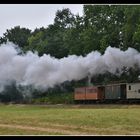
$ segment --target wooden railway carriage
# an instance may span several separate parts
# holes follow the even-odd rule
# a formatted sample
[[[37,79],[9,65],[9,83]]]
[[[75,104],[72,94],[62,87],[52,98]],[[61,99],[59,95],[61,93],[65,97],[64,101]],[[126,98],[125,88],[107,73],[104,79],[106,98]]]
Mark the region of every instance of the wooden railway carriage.
[[[80,88],[76,88],[75,90],[74,99],[76,100],[80,100],[78,101],[82,100],[86,100],[85,96],[86,92],[86,87],[82,87]]]
[[[104,99],[104,87],[100,86],[94,86],[90,87],[86,87],[76,88],[75,91],[74,97],[75,101],[80,102],[85,101],[89,102],[94,101],[92,102],[97,101],[99,101]]]
[[[111,100],[109,99],[113,100],[124,99],[126,98],[126,84],[113,84],[109,85],[106,85],[105,88],[105,99],[108,100],[106,99]]]
[[[120,83],[118,84],[110,84],[102,86],[94,86],[86,87],[76,88],[75,90],[74,99],[75,101],[80,103],[85,102],[91,102],[89,103],[96,102],[106,102],[125,101],[123,102],[132,101],[136,101],[140,102],[140,83]]]
[[[127,92],[126,97],[128,99],[140,99],[140,83],[128,83],[126,86],[126,94]]]
[[[100,100],[104,99],[104,88],[100,86],[96,87],[87,87],[86,90],[86,98],[85,96],[86,100]]]

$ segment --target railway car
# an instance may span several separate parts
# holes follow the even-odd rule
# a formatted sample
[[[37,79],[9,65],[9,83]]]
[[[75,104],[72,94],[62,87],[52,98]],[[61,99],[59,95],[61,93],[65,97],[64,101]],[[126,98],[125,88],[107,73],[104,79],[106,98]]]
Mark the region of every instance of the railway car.
[[[77,104],[79,101],[79,103],[86,100],[85,96],[86,98],[86,87],[81,87],[79,88],[75,88],[74,97],[75,103],[77,100]]]
[[[121,101],[126,99],[126,83],[121,83],[123,84],[119,83],[121,84],[111,84],[104,86],[105,90],[105,100],[106,102],[110,102],[113,103],[121,100]]]
[[[119,84],[114,84],[102,85],[86,87],[76,88],[75,91],[74,95],[74,99],[76,103],[128,103],[135,102],[140,103],[140,83],[117,83]]]
[[[98,102],[103,100],[105,95],[104,94],[104,87],[102,86],[92,86],[90,87],[86,87],[76,88],[75,90],[74,99],[76,103],[91,103]]]
[[[131,102],[140,102],[140,83],[130,83],[126,84],[126,99]]]

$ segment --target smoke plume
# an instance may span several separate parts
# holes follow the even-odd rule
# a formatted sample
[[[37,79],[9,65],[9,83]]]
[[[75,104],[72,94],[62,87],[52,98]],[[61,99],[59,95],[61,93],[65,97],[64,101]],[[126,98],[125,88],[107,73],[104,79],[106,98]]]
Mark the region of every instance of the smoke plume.
[[[3,43],[0,47],[0,90],[3,90],[3,86],[10,83],[12,81],[16,81],[17,86],[18,85],[32,85],[37,88],[44,88],[46,89],[53,86],[58,85],[66,81],[79,80],[89,75],[93,76],[97,74],[102,74],[108,72],[113,73],[111,74],[116,74],[116,70],[118,70],[117,74],[121,74],[121,71],[124,66],[128,68],[133,67],[136,63],[140,68],[140,53],[134,49],[133,48],[129,48],[125,51],[121,51],[120,49],[116,48],[108,47],[103,55],[101,55],[98,51],[94,51],[85,56],[86,57],[81,56],[71,55],[67,57],[65,57],[61,59],[57,59],[49,55],[44,54],[43,56],[39,57],[37,53],[32,53],[34,52],[29,51],[25,54],[19,54],[19,51],[18,46],[14,45],[15,44],[8,42],[10,43],[4,44]]]

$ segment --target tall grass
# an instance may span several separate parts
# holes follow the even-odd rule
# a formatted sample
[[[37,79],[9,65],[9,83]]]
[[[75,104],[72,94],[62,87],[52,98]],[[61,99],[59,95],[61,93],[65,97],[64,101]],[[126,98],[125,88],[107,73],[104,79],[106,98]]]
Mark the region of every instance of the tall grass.
[[[29,134],[43,134],[50,135],[63,134],[63,135],[67,134],[76,135],[74,134],[87,135],[140,135],[140,105],[114,105],[116,106],[110,105],[89,105],[85,106],[73,105],[42,105],[0,105],[0,128],[1,134],[20,134],[24,135]],[[36,130],[29,129],[30,127],[37,128]],[[47,129],[45,132],[40,129]],[[20,128],[23,126],[25,128]]]

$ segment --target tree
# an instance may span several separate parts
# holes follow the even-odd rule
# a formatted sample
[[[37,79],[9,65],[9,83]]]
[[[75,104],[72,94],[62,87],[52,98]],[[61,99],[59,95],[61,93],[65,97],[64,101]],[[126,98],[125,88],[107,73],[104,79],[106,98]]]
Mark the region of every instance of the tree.
[[[121,37],[122,27],[124,23],[124,8],[123,6],[109,5],[84,5],[84,18],[86,29],[84,35],[85,33],[85,41],[89,43],[85,43],[85,48],[89,48],[92,50],[97,50],[103,53],[108,46],[116,47],[120,48],[122,44],[121,40],[123,39]]]
[[[49,54],[57,58],[61,58],[67,56],[69,52],[69,49],[65,43],[66,43],[65,40],[66,34],[69,29],[72,28],[74,20],[74,16],[67,7],[66,9],[59,10],[56,12],[56,16],[54,20],[54,24],[48,26],[46,33],[47,46],[46,49],[45,53]]]
[[[127,6],[127,7],[125,11],[125,16],[126,16],[125,20],[125,24],[123,30],[124,28],[123,41],[125,49],[127,49],[129,47],[136,48],[134,49],[140,50],[139,41],[138,42],[139,35],[140,19],[139,14],[140,16],[140,7],[139,5],[137,6]]]
[[[45,33],[42,31],[40,31],[30,37],[28,39],[28,46],[26,46],[24,47],[24,51],[26,51],[30,50],[34,52],[35,51],[37,51],[40,57],[41,56],[44,54],[44,53],[46,49],[47,43],[47,41],[45,37]]]
[[[4,42],[10,41],[14,43],[20,47],[22,48],[27,45],[28,45],[28,39],[31,35],[31,30],[24,28],[19,27],[21,26],[15,26],[14,28],[8,29],[7,30],[3,35],[4,36],[0,39],[1,41],[1,43],[6,43]]]
[[[0,95],[0,101],[5,102],[10,102],[19,103],[23,100],[23,96],[21,92],[19,92],[16,86],[16,84],[17,83],[13,82],[9,85],[6,85],[4,89],[5,90],[1,92]]]
[[[54,25],[56,25],[60,28],[68,28],[73,27],[74,20],[74,16],[71,12],[69,8],[64,8],[61,10],[57,10],[54,21]]]
[[[134,32],[132,40],[134,42],[132,42],[134,46],[132,47],[138,50],[139,52],[140,50],[140,24],[139,24],[136,31]]]
[[[84,46],[82,45],[85,45],[81,43],[83,43],[82,40],[82,33],[84,29],[83,20],[83,18],[78,15],[76,15],[75,18],[74,22],[73,27],[70,28],[66,30],[65,34],[64,35],[64,45],[67,49],[68,48],[70,56],[71,55],[73,54],[78,55],[84,55],[84,49],[83,51]]]

